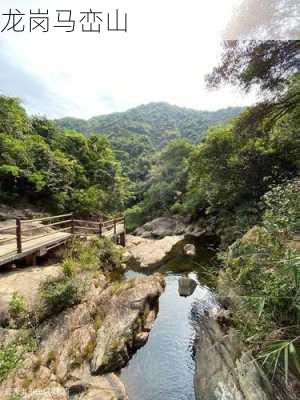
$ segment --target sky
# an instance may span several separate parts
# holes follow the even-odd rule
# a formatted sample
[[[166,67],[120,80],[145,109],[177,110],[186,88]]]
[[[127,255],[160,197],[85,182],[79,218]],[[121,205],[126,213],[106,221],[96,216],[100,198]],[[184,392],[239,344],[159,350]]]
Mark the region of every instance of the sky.
[[[236,87],[225,87],[215,91],[209,91],[205,86],[204,77],[218,62],[221,51],[222,35],[232,14],[233,7],[239,5],[242,0],[96,0],[71,0],[1,0],[0,9],[0,31],[6,26],[7,16],[1,15],[11,9],[17,9],[25,14],[26,32],[3,31],[0,35],[0,93],[20,97],[29,113],[43,115],[52,118],[68,116],[83,118],[120,111],[151,102],[167,102],[180,106],[202,110],[215,110],[230,106],[245,106],[255,102],[255,95],[240,93]],[[103,12],[103,17],[108,12],[112,13],[119,8],[121,24],[126,11],[128,20],[128,32],[108,32],[104,24],[101,33],[81,32],[81,23],[77,22],[75,31],[67,33],[61,29],[52,27],[56,22],[58,9],[72,10],[72,16],[78,21],[84,16],[79,13],[90,10]],[[43,12],[49,9],[50,27],[49,32],[28,32],[28,21],[30,10],[35,12],[39,9]]]

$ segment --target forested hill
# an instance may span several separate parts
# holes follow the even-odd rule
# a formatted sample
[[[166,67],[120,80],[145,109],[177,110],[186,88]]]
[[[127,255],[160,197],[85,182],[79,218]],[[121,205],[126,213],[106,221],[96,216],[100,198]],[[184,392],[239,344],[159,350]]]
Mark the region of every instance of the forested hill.
[[[183,108],[165,103],[148,103],[121,113],[115,113],[107,115],[94,117],[88,120],[67,117],[56,121],[59,126],[63,128],[71,129],[88,134],[97,133],[103,133],[107,135],[112,139],[119,137],[120,134],[128,136],[138,134],[146,137],[155,148],[164,143],[176,138],[182,137],[194,143],[199,142],[209,127],[231,119],[239,114],[243,109],[239,107],[231,107],[215,111],[199,111],[187,108]]]

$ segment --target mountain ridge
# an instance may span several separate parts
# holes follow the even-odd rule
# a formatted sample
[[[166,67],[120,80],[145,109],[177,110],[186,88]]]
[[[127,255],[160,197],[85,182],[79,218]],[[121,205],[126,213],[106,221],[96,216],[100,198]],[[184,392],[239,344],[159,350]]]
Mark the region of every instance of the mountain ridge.
[[[235,117],[245,109],[242,107],[229,107],[214,111],[203,111],[174,105],[164,102],[150,102],[152,103],[143,104],[125,111],[95,116],[88,119],[84,119],[71,117],[66,117],[54,120],[60,128],[70,129],[82,132],[88,135],[95,133],[102,133],[112,138],[121,134],[134,134],[145,135],[151,138],[155,148],[161,144],[160,136],[163,134],[168,135],[167,142],[173,138],[182,137],[194,143],[201,141],[203,135],[208,128],[217,124],[222,123]]]

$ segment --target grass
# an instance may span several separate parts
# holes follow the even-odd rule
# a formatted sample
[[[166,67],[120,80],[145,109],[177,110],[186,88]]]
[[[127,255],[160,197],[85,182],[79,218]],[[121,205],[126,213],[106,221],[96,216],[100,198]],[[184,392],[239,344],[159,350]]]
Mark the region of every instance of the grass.
[[[4,380],[10,372],[20,366],[23,360],[25,353],[31,352],[35,352],[37,350],[38,344],[31,330],[27,329],[20,329],[17,337],[5,346],[0,346],[0,382]]]
[[[12,297],[12,298],[9,303],[8,308],[9,316],[10,314],[11,318],[16,319],[23,317],[25,317],[24,316],[26,312],[26,302],[23,296],[22,296],[15,292]]]

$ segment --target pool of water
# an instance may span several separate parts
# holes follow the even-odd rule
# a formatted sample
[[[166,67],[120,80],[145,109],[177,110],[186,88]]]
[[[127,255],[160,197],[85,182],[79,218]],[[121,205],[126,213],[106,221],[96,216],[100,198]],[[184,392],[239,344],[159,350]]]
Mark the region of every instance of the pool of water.
[[[159,301],[159,313],[146,345],[135,354],[127,366],[121,372],[121,378],[125,385],[130,400],[195,400],[193,385],[194,369],[193,349],[196,333],[205,310],[216,306],[216,301],[212,291],[206,285],[209,274],[203,273],[211,268],[211,258],[213,254],[205,249],[200,249],[195,258],[175,257],[159,270],[165,274],[166,282],[166,288]],[[184,274],[198,281],[198,286],[191,297],[180,297],[178,293],[178,280]],[[128,271],[125,277],[130,278],[140,274],[139,272]]]

